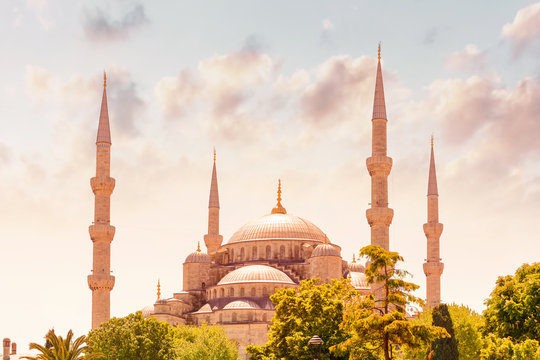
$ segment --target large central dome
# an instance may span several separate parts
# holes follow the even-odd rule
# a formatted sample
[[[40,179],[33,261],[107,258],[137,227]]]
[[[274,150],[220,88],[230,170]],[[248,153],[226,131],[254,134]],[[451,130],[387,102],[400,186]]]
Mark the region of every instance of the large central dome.
[[[240,242],[260,240],[304,240],[324,242],[325,234],[319,228],[309,221],[296,216],[284,213],[273,213],[261,217],[244,225],[235,232],[229,240],[228,244]]]

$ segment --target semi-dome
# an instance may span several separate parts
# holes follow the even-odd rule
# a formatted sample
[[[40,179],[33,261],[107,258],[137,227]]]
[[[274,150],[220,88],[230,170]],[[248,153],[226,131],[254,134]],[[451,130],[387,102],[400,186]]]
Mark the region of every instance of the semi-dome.
[[[200,248],[199,243],[197,249],[197,250],[187,256],[184,263],[210,263],[211,261],[211,257],[207,254],[201,251]]]
[[[334,246],[330,244],[326,243],[322,244],[317,245],[312,253],[311,257],[326,256],[335,256],[340,257],[340,251]]]
[[[357,263],[355,257],[354,253],[353,255],[353,260],[352,262],[348,262],[348,268],[350,272],[359,272],[363,273],[365,271],[365,267],[361,263]]]
[[[366,276],[364,273],[360,272],[349,272],[351,284],[355,289],[369,289],[369,286],[367,282]]]
[[[222,285],[238,283],[251,283],[255,282],[264,283],[274,283],[295,284],[289,277],[287,274],[275,268],[264,265],[248,265],[250,266],[245,266],[230,272],[219,281],[217,285]]]
[[[248,299],[240,299],[242,300],[237,300],[230,302],[226,305],[225,305],[223,309],[261,309],[259,305],[253,301]]]
[[[244,225],[235,232],[229,240],[228,244],[248,241],[261,240],[301,240],[318,241],[323,242],[325,237],[323,231],[309,221],[296,216],[284,213],[272,213],[261,217]]]

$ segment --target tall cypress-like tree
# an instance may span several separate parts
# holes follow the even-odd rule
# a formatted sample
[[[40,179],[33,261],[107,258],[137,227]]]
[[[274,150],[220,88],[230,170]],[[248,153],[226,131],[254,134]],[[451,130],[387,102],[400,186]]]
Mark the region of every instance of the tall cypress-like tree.
[[[438,339],[432,342],[430,351],[428,353],[428,358],[431,360],[459,360],[459,355],[456,338],[454,333],[453,324],[448,308],[447,304],[441,304],[433,308],[432,317],[433,318],[432,325],[444,328],[450,335],[450,337]]]

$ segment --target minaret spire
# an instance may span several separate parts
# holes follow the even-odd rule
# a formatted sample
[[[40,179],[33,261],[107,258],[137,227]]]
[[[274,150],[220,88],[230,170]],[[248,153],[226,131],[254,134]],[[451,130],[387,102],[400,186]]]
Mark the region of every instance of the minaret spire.
[[[204,235],[204,241],[207,247],[209,255],[213,258],[218,248],[220,247],[223,240],[223,236],[219,234],[219,214],[220,208],[217,177],[216,164],[216,150],[214,149],[213,165],[211,181],[209,200],[208,234]]]
[[[93,224],[89,228],[89,232],[93,245],[93,265],[92,274],[88,276],[88,284],[92,292],[92,329],[97,328],[100,324],[109,320],[110,316],[110,293],[114,286],[115,277],[110,274],[110,246],[115,233],[115,227],[110,225],[110,198],[115,186],[115,180],[110,177],[110,151],[111,145],[106,90],[106,77],[104,73],[104,88],[96,144],[97,148],[96,155],[96,176],[90,179],[91,187],[95,196],[95,207]]]
[[[426,302],[429,307],[436,307],[440,302],[440,278],[444,268],[444,264],[440,260],[440,236],[443,230],[443,224],[439,223],[438,204],[438,194],[433,145],[433,135],[431,138],[431,152],[428,182],[427,207],[427,223],[422,226],[427,239],[427,257],[426,261],[423,265],[423,269],[426,276]]]
[[[277,202],[276,206],[272,209],[271,213],[274,214],[285,214],[287,213],[285,208],[282,206],[281,201],[282,200],[281,195],[282,194],[281,187],[281,181],[279,178],[278,182],[277,201]]]
[[[371,177],[371,199],[370,208],[366,210],[366,217],[371,229],[371,244],[379,246],[389,251],[389,227],[393,218],[393,210],[388,207],[388,176],[392,167],[392,159],[387,156],[387,120],[384,93],[380,54],[380,43],[379,45],[377,70],[375,88],[372,124],[372,156],[366,159],[366,163],[368,171]],[[385,296],[383,287],[381,283],[372,283],[371,288],[376,301],[380,303]]]
[[[371,179],[371,208],[366,211],[366,216],[371,229],[371,244],[380,246],[389,251],[389,227],[392,221],[393,215],[393,210],[388,207],[388,176],[391,170],[392,164],[392,159],[387,156],[387,122],[382,74],[380,58],[380,45],[379,43],[377,72],[376,80],[372,124],[372,156],[366,159],[366,163]]]

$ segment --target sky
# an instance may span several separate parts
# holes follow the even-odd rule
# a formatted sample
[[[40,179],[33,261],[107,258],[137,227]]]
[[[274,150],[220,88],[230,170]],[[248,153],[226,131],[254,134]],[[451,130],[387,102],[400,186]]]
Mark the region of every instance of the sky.
[[[389,179],[389,205],[396,212],[390,230],[390,248],[406,258],[402,266],[412,274],[412,280],[421,286],[416,295],[425,297],[425,278],[422,267],[426,254],[426,240],[421,226],[426,222],[426,200],[430,138],[434,134],[441,223],[445,226],[440,240],[444,271],[441,279],[442,299],[481,311],[499,276],[513,273],[520,265],[540,260],[540,64],[540,2],[522,0],[433,2],[424,0],[366,1],[136,1],[3,0],[0,4],[0,127],[0,284],[0,337],[10,337],[24,352],[29,342],[40,342],[50,327],[64,335],[70,328],[79,336],[91,327],[91,294],[86,281],[92,265],[92,244],[87,231],[93,219],[93,195],[88,181],[95,174],[95,140],[101,99],[103,71],[107,71],[112,145],[112,175],[117,181],[111,200],[111,222],[116,228],[111,261],[116,283],[111,295],[111,316],[123,316],[154,303],[158,277],[165,297],[181,290],[182,263],[206,233],[208,198],[213,152],[216,147],[221,210],[221,231],[225,241],[243,224],[270,212],[275,203],[278,178],[283,182],[283,204],[289,213],[311,220],[342,248],[342,256],[348,260],[371,240],[365,213],[370,201],[370,180],[364,161],[371,153],[371,121],[378,42],[382,43],[382,61],[388,120],[388,154],[395,161]]]

